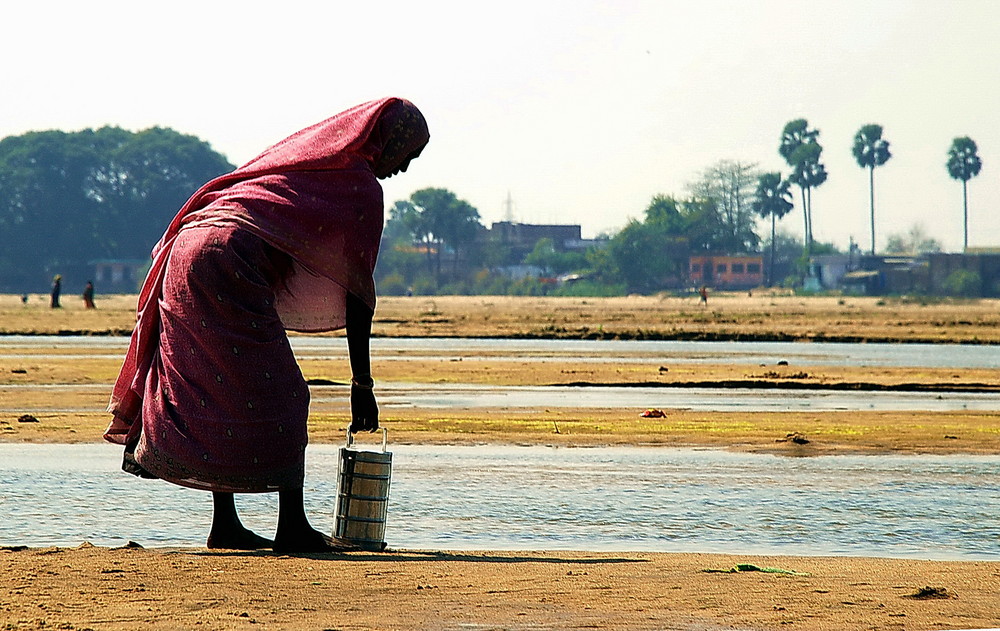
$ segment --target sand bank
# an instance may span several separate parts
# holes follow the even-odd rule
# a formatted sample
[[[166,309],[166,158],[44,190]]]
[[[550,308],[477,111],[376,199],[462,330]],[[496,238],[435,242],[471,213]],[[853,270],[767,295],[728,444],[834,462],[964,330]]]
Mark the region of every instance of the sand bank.
[[[638,630],[795,629],[819,631],[957,629],[992,627],[1000,620],[1000,563],[962,563],[880,559],[635,553],[399,551],[329,555],[280,556],[267,553],[222,553],[199,549],[170,550],[83,548],[0,550],[0,584],[6,596],[0,608],[0,624],[9,629],[394,629],[581,629]],[[759,572],[714,573],[740,564],[791,571],[797,574]]]

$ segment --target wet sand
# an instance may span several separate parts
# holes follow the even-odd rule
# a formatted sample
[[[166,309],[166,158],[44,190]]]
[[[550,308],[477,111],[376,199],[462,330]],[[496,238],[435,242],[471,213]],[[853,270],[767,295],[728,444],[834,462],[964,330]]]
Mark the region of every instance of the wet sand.
[[[623,553],[404,551],[280,557],[269,553],[219,553],[201,549],[17,549],[16,542],[0,542],[0,628],[17,629],[255,629],[779,629],[968,629],[1000,626],[1000,563],[839,558]],[[1000,342],[1000,306],[992,301],[927,305],[853,298],[763,296],[710,296],[710,309],[699,309],[696,299],[607,299],[416,298],[382,300],[375,327],[377,335],[507,335],[527,337],[613,337],[657,339],[828,339]],[[643,418],[639,401],[634,409],[406,410],[382,414],[394,441],[411,443],[638,444],[716,447],[802,456],[829,453],[1000,453],[1000,419],[995,413],[700,413],[695,410],[668,410],[665,418]],[[375,373],[382,382],[514,384],[661,381],[717,383],[752,378],[766,384],[793,381],[835,384],[948,386],[999,384],[996,371],[886,369],[877,371],[808,366],[736,367],[724,364],[672,367],[552,363],[526,365],[465,356],[462,361],[382,362],[376,358]],[[69,384],[68,394],[6,390],[2,408],[40,410],[34,422],[20,422],[13,412],[0,419],[0,441],[97,441],[107,419],[101,411],[120,360],[85,357],[47,359],[40,357],[0,357],[0,388],[5,384]],[[127,333],[134,297],[98,298],[99,310],[88,312],[71,304],[54,313],[36,296],[26,306],[0,295],[0,333]],[[348,413],[344,402],[314,408],[309,429],[312,442],[340,442]],[[342,383],[348,376],[341,361],[303,360],[307,378]],[[809,576],[757,572],[707,573],[702,570],[732,568],[736,563],[793,570]],[[926,587],[939,598],[908,598]],[[790,434],[808,438],[808,443],[792,442]]]

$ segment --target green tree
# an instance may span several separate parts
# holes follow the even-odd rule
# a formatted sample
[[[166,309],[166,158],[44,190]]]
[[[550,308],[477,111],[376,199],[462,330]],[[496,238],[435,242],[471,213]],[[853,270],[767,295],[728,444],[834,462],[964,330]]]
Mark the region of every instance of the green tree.
[[[427,188],[415,192],[410,196],[410,201],[419,215],[419,220],[415,220],[419,233],[429,248],[433,245],[435,267],[433,273],[440,284],[442,271],[441,266],[443,252],[446,246],[451,248],[453,255],[453,272],[457,274],[461,252],[472,246],[479,232],[483,228],[478,211],[466,201],[458,199],[454,193],[446,189],[436,188]]]
[[[645,211],[645,220],[641,222],[632,219],[608,244],[609,268],[616,270],[621,281],[625,283],[629,291],[647,292],[657,290],[670,285],[679,285],[686,277],[687,264],[692,248],[692,234],[701,247],[707,245],[717,230],[714,204],[693,202],[682,204],[672,197],[656,195]]]
[[[133,133],[113,126],[70,133],[59,131],[33,132],[0,140],[0,254],[0,289],[8,291],[32,291],[58,271],[67,283],[83,282],[90,271],[89,260],[104,258],[144,258],[185,199],[204,182],[234,168],[205,142],[161,127]]]
[[[752,203],[752,208],[759,216],[770,219],[771,226],[770,237],[770,245],[769,268],[767,282],[768,286],[772,286],[774,277],[776,230],[776,220],[781,218],[791,211],[793,207],[791,200],[790,184],[787,180],[783,180],[779,172],[771,172],[760,175]]]
[[[962,269],[958,269],[950,273],[942,283],[942,290],[946,295],[969,298],[983,295],[983,283],[980,275],[977,271]]]
[[[822,147],[818,142],[819,131],[808,127],[808,122],[804,119],[797,119],[787,123],[782,133],[779,146],[779,153],[793,170],[788,180],[800,187],[804,219],[804,238],[806,257],[811,253],[813,238],[813,223],[811,197],[812,189],[824,183],[828,177],[825,167],[820,161]]]
[[[554,242],[551,238],[542,238],[537,241],[532,251],[524,259],[525,264],[537,266],[544,270],[546,274],[558,275],[581,269],[586,263],[585,254],[577,252],[564,252],[557,249]]]
[[[970,137],[959,137],[954,139],[948,152],[947,169],[951,177],[962,182],[963,198],[963,251],[967,250],[968,244],[968,217],[967,184],[970,179],[980,173],[982,166],[982,162],[977,153],[977,144]]]
[[[888,142],[882,138],[883,128],[876,124],[868,124],[861,127],[854,137],[852,148],[852,152],[858,164],[863,168],[867,168],[869,173],[870,196],[871,255],[875,255],[875,218],[874,195],[874,169],[888,161],[891,156]]]

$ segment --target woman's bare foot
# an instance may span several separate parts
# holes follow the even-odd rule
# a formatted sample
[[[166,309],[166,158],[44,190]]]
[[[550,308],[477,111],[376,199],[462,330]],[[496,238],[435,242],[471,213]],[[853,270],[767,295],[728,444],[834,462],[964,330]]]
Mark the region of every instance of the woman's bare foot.
[[[274,547],[274,541],[256,534],[244,527],[234,529],[213,529],[210,533],[207,542],[207,547],[211,549],[256,550]]]
[[[281,553],[316,553],[354,551],[360,550],[359,546],[342,539],[331,537],[310,527],[294,532],[284,532],[280,531],[276,534],[273,546],[273,551]]]
[[[273,541],[257,535],[243,526],[235,507],[234,497],[233,493],[225,492],[213,492],[213,520],[206,547],[212,549],[254,550],[273,547]]]

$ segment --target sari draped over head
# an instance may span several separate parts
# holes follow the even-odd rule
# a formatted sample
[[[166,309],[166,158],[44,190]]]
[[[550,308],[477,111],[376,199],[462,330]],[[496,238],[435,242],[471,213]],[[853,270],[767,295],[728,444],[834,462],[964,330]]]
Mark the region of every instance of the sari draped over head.
[[[152,251],[152,264],[138,297],[136,326],[108,407],[114,417],[104,436],[110,442],[127,445],[135,441],[141,430],[144,400],[160,379],[171,373],[171,358],[164,349],[164,314],[176,315],[170,301],[178,298],[164,295],[165,276],[177,238],[194,228],[238,229],[250,233],[291,259],[293,271],[274,290],[274,306],[285,329],[304,331],[329,331],[345,326],[345,299],[350,292],[374,310],[375,294],[373,275],[383,223],[383,192],[371,168],[380,160],[404,160],[419,153],[429,138],[425,121],[417,108],[403,99],[387,98],[364,103],[287,137],[232,172],[209,181],[187,200]]]

